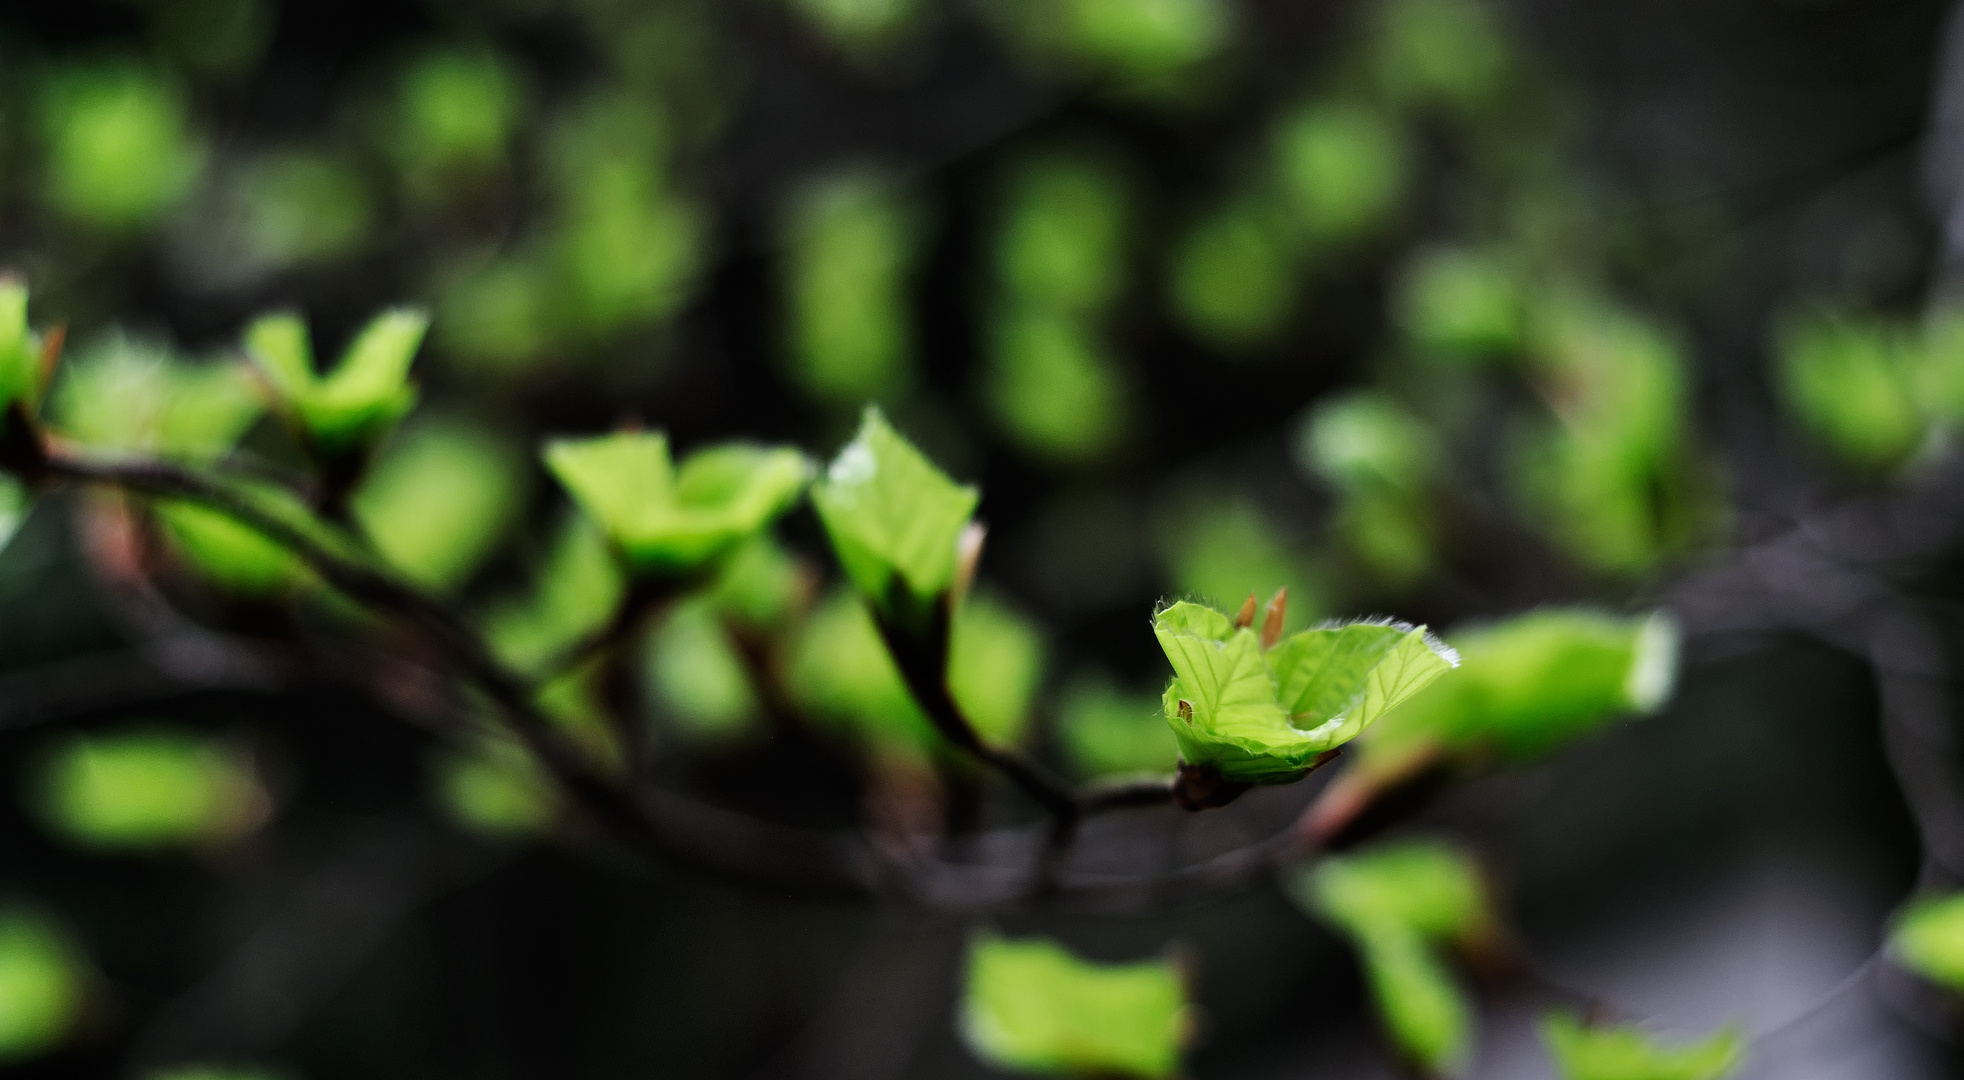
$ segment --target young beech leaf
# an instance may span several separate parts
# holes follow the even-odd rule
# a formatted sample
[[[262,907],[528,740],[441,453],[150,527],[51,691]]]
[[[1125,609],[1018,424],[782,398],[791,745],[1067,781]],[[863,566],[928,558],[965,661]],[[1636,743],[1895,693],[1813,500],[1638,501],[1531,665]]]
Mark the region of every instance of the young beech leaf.
[[[988,595],[974,595],[965,600],[954,618],[946,677],[949,687],[971,724],[992,742],[1017,743],[1026,730],[1030,707],[1043,671],[1044,641],[1034,621]]]
[[[659,432],[624,432],[594,438],[551,442],[544,451],[545,462],[579,505],[601,527],[637,572],[686,575],[743,543],[791,506],[810,478],[811,464],[800,452],[732,442],[696,452],[677,469],[671,463],[666,436]]]
[[[392,442],[355,494],[351,505],[356,519],[383,559],[411,580],[439,592],[449,592],[463,584],[503,536],[522,500],[523,459],[489,430],[451,420],[412,427]]]
[[[264,410],[247,370],[233,363],[188,363],[165,350],[115,335],[92,344],[66,365],[50,401],[53,424],[64,434],[92,448],[146,452],[192,463],[207,463],[227,453]]]
[[[1470,1060],[1473,1043],[1473,1010],[1466,994],[1431,947],[1416,932],[1390,924],[1371,924],[1357,939],[1375,1003],[1384,1027],[1403,1055],[1422,1066],[1428,1075],[1454,1075],[1463,1072]]]
[[[522,672],[539,674],[548,663],[562,656],[608,623],[627,590],[622,574],[598,528],[584,515],[568,514],[534,580],[530,595],[494,606],[482,620],[485,634],[500,658]]]
[[[316,371],[304,321],[292,312],[262,316],[246,329],[244,349],[262,372],[280,408],[301,431],[314,449],[325,456],[339,456],[371,446],[415,406],[418,391],[408,378],[408,369],[428,327],[428,316],[419,310],[398,307],[376,315],[350,345],[332,374],[322,376]]]
[[[1387,716],[1362,742],[1358,768],[1371,775],[1398,773],[1409,762],[1437,751],[1455,752],[1488,751],[1516,761],[1543,755],[1618,716],[1656,710],[1670,693],[1676,674],[1678,633],[1668,616],[1620,617],[1584,609],[1545,609],[1455,634],[1464,669],[1452,679]]]
[[[811,498],[845,572],[866,600],[887,613],[918,612],[955,583],[958,558],[958,544],[980,497],[975,487],[957,485],[889,425],[877,408],[868,407],[857,435],[837,455],[813,489]]]
[[[1898,920],[1890,935],[1890,950],[1903,965],[1949,990],[1964,992],[1964,891],[1938,897],[1926,897],[1913,902]]]
[[[1420,628],[1402,624],[1367,622],[1301,631],[1265,653],[1253,628],[1235,628],[1226,615],[1197,603],[1178,602],[1158,612],[1153,629],[1176,674],[1163,695],[1163,710],[1188,765],[1211,765],[1230,781],[1249,783],[1287,782],[1307,770],[1316,756],[1353,738],[1386,711],[1414,694],[1459,663],[1453,651]]]
[[[0,913],[0,1004],[0,1064],[13,1064],[39,1055],[55,1047],[71,1032],[82,1011],[87,978],[80,950],[48,921],[21,909]]]
[[[984,1060],[1006,1069],[1068,1077],[1100,1076],[1151,1079],[1175,1076],[1189,1023],[1181,974],[1168,959],[1105,966],[1080,960],[1058,944],[1043,939],[1009,940],[984,934],[971,942],[960,1029],[971,1049]]]
[[[171,848],[233,839],[254,829],[265,821],[266,796],[247,761],[208,737],[162,730],[78,738],[64,745],[49,758],[39,776],[39,808],[46,823],[65,839],[81,847],[102,850],[138,850]]]
[[[1469,857],[1452,847],[1432,841],[1416,841],[1381,847],[1354,855],[1327,858],[1300,873],[1289,882],[1289,891],[1298,903],[1360,940],[1381,927],[1395,927],[1413,933],[1428,941],[1464,940],[1480,934],[1493,922],[1478,871]]]
[[[1631,1026],[1587,1027],[1567,1013],[1552,1013],[1544,1019],[1540,1029],[1561,1080],[1718,1080],[1734,1070],[1743,1056],[1746,1042],[1737,1030],[1728,1027],[1692,1045],[1664,1047],[1642,1029]]]

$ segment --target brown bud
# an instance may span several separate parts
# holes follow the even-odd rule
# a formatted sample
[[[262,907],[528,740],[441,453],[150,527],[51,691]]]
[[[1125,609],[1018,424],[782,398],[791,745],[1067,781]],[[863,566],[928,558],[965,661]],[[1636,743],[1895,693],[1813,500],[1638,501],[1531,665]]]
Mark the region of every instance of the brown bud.
[[[1250,627],[1254,620],[1258,606],[1258,601],[1255,593],[1251,591],[1236,617],[1234,625],[1237,629]]]
[[[1180,719],[1190,724],[1192,723],[1194,714],[1191,702],[1185,699],[1179,699],[1177,703],[1177,714]]]
[[[1272,648],[1278,643],[1282,635],[1288,590],[1284,587],[1277,592],[1267,605],[1260,634],[1260,645],[1265,650]]]

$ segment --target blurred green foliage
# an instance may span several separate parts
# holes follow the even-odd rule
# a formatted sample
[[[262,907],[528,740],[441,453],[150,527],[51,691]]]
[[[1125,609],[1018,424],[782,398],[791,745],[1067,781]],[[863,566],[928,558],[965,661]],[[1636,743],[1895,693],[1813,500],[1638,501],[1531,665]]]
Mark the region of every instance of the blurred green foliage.
[[[676,605],[649,637],[647,656],[650,673],[649,684],[664,716],[686,735],[698,739],[725,739],[744,730],[759,715],[760,706],[748,672],[714,605],[704,599]]]
[[[815,400],[836,405],[858,405],[870,400],[892,401],[912,380],[914,359],[911,278],[919,247],[917,212],[906,204],[892,183],[863,170],[835,175],[813,183],[795,201],[786,230],[784,269],[789,347],[794,378]]]
[[[274,1072],[251,1066],[227,1065],[201,1065],[177,1066],[147,1074],[145,1080],[284,1080],[284,1074]]]
[[[1462,660],[1462,670],[1449,680],[1392,711],[1362,742],[1357,768],[1367,775],[1396,775],[1434,754],[1493,755],[1512,763],[1542,756],[1620,716],[1653,711],[1667,700],[1677,676],[1678,633],[1667,615],[1620,617],[1592,610],[1551,608],[1531,612],[1485,626],[1455,630],[1452,638]]]
[[[1900,464],[1923,444],[1926,424],[1914,379],[1917,341],[1907,330],[1881,320],[1856,320],[1817,315],[1790,320],[1780,333],[1777,346],[1779,385],[1788,407],[1805,428],[1839,458],[1860,469],[1879,471]]]
[[[1233,352],[1264,342],[1278,333],[1294,310],[1297,293],[1296,265],[1283,216],[1265,200],[1244,197],[1234,199],[1202,216],[1193,224],[1175,253],[1169,286],[1169,302],[1188,330],[1207,345]]]
[[[162,346],[113,334],[84,347],[63,364],[49,403],[50,422],[60,432],[89,446],[112,450],[147,452],[185,462],[208,463],[225,455],[265,409],[249,372],[234,362],[186,362]]]
[[[1435,557],[1431,503],[1441,482],[1443,452],[1431,430],[1382,391],[1361,390],[1325,397],[1314,406],[1298,436],[1297,461],[1329,484],[1339,495],[1331,526],[1332,534],[1375,579],[1397,588],[1412,585],[1429,571]]]
[[[1964,892],[1918,898],[1905,909],[1889,935],[1889,949],[1900,962],[1911,970],[1952,991],[1964,992]]]
[[[549,829],[557,813],[557,794],[539,766],[509,739],[486,738],[467,750],[453,750],[440,755],[435,762],[434,789],[438,803],[454,821],[473,832],[495,838],[514,839],[530,838]]]
[[[9,409],[18,403],[24,412],[31,417],[38,411],[47,376],[43,361],[43,338],[31,329],[28,322],[29,293],[26,284],[15,276],[0,276],[0,410]]]
[[[1127,232],[1132,214],[1130,184],[1121,166],[1109,155],[1086,149],[1056,148],[1018,161],[1004,182],[993,256],[995,279],[989,312],[983,392],[998,425],[1022,450],[1053,464],[1080,464],[1106,456],[1123,436],[1131,406],[1131,393],[1109,341],[1108,318],[1126,283]]]
[[[38,914],[16,907],[0,913],[0,1064],[14,1065],[54,1049],[70,1034],[82,1014],[88,978],[79,947],[54,924]]]
[[[1161,714],[1160,694],[1151,690],[1128,692],[1117,687],[1107,676],[1091,675],[1072,679],[1058,695],[1057,716],[1059,741],[1079,775],[1095,778],[1143,773],[1166,774],[1178,761],[1178,745]]]
[[[1400,328],[1425,355],[1450,361],[1475,363],[1513,356],[1523,347],[1526,331],[1527,306],[1520,284],[1503,254],[1471,248],[1438,247],[1421,250],[1407,263],[1399,278],[1391,308]]]
[[[1510,72],[1512,47],[1492,8],[1480,0],[1388,0],[1377,7],[1378,18],[1370,50],[1372,73],[1380,89],[1392,100],[1403,104],[1477,111],[1492,105],[1505,88]]]
[[[433,203],[446,199],[455,183],[468,183],[504,166],[510,144],[523,117],[526,93],[518,75],[496,52],[436,51],[418,58],[403,69],[392,106],[382,113],[383,140],[407,192],[417,200]]]
[[[568,514],[563,520],[535,575],[529,595],[507,599],[488,609],[481,621],[485,635],[502,659],[519,671],[536,674],[584,640],[599,632],[612,618],[626,591],[625,579],[600,529],[584,514]]]
[[[960,1026],[967,1043],[982,1059],[1005,1069],[1056,1076],[1105,1076],[1154,1080],[1176,1076],[1190,1024],[1185,989],[1179,971],[1167,960],[1108,965],[1083,961],[1055,942],[1041,939],[1014,940],[984,934],[971,941]]]
[[[128,62],[111,62],[64,68],[53,73],[41,89],[38,102],[41,142],[44,150],[43,193],[50,206],[76,224],[101,232],[122,233],[151,225],[189,194],[208,156],[201,137],[192,127],[189,107],[181,90],[168,77]]]
[[[82,847],[103,850],[149,851],[221,843],[258,828],[269,812],[268,798],[244,754],[211,738],[184,732],[161,729],[75,737],[55,747],[38,773],[36,807],[46,824],[63,838]]]
[[[1323,861],[1304,868],[1286,882],[1292,895],[1304,908],[1340,929],[1360,950],[1380,1017],[1401,1051],[1430,1074],[1458,1074],[1470,1063],[1474,1036],[1474,1014],[1469,998],[1437,952],[1442,944],[1471,944],[1492,933],[1496,924],[1477,870],[1467,854],[1433,841],[1413,841]]]
[[[1169,500],[1179,510],[1160,528],[1160,545],[1172,593],[1228,608],[1252,593],[1266,597],[1285,587],[1289,593],[1284,627],[1296,630],[1314,621],[1329,609],[1324,575],[1311,552],[1287,538],[1252,502],[1244,499],[1188,499],[1182,494]]]
[[[416,583],[441,594],[458,590],[498,544],[522,507],[524,463],[509,442],[490,430],[463,421],[439,419],[418,423],[399,434],[379,457],[352,498],[353,516],[384,561]]]
[[[1542,1034],[1562,1080],[1718,1080],[1734,1071],[1744,1055],[1745,1038],[1738,1030],[1726,1028],[1699,1042],[1684,1046],[1664,1046],[1648,1033],[1633,1026],[1586,1026],[1567,1013],[1553,1013],[1543,1021]]]
[[[1393,118],[1364,103],[1348,101],[1326,101],[1307,104],[1282,119],[1274,134],[1277,181],[1294,221],[1306,242],[1319,247],[1350,242],[1383,227],[1404,199],[1408,168],[1404,134]]]

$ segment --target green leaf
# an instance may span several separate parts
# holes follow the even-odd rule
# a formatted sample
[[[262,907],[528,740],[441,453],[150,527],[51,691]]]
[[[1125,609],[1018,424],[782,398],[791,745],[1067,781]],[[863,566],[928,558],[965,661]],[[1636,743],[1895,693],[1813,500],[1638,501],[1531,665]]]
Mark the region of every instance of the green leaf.
[[[66,363],[50,402],[53,425],[67,436],[91,448],[148,453],[196,464],[209,463],[227,453],[264,410],[248,371],[232,363],[191,363],[174,356],[166,349],[114,334],[91,344]]]
[[[1726,1028],[1694,1044],[1677,1047],[1662,1046],[1648,1033],[1634,1026],[1586,1027],[1567,1013],[1552,1013],[1541,1024],[1542,1035],[1562,1080],[1718,1080],[1734,1070],[1745,1054],[1745,1039],[1736,1029]]]
[[[677,470],[671,466],[666,438],[662,433],[625,432],[588,439],[553,441],[544,450],[546,464],[585,512],[595,520],[638,572],[675,575],[691,573],[746,541],[792,505],[810,478],[811,464],[799,451],[732,443],[697,451]]]
[[[354,517],[385,562],[416,583],[442,594],[456,590],[496,547],[522,505],[523,459],[506,443],[487,430],[458,421],[437,421],[412,428],[392,443],[355,492],[351,503]]]
[[[1080,775],[1096,778],[1142,773],[1169,774],[1178,762],[1178,744],[1160,714],[1160,702],[1155,692],[1126,693],[1105,678],[1093,675],[1074,679],[1061,693],[1058,707],[1059,733],[1063,748]]]
[[[166,499],[155,502],[154,509],[179,554],[218,586],[246,595],[262,595],[312,584],[315,578],[303,561],[280,543],[223,512],[192,501]],[[324,526],[305,503],[291,491],[279,485],[255,481],[230,485],[233,495],[325,548],[352,560],[363,560],[366,555],[338,532]]]
[[[996,422],[1023,451],[1050,463],[1084,463],[1110,452],[1124,433],[1130,407],[1129,388],[1091,320],[1032,304],[1010,307],[994,316],[990,325],[988,362],[982,386]]]
[[[1358,940],[1372,992],[1382,1023],[1402,1054],[1433,1075],[1455,1075],[1463,1072],[1471,1060],[1474,1037],[1474,1012],[1465,992],[1437,956],[1415,932],[1390,926],[1374,925]]]
[[[1005,185],[1003,221],[995,240],[996,271],[1005,291],[1017,302],[1059,314],[1093,314],[1107,309],[1123,287],[1126,268],[1125,251],[1130,191],[1116,164],[1089,153],[1058,151],[1037,156],[1020,163]]]
[[[571,513],[563,522],[526,598],[507,601],[491,609],[482,621],[485,635],[500,658],[518,671],[535,674],[608,625],[626,592],[626,582],[603,536],[587,517]]]
[[[87,975],[79,949],[47,919],[17,909],[0,913],[0,1063],[15,1064],[51,1051],[69,1035],[80,1019],[85,1001]]]
[[[1165,714],[1188,764],[1214,766],[1229,780],[1258,783],[1288,782],[1303,773],[1317,755],[1353,738],[1384,713],[1458,663],[1452,652],[1421,629],[1399,624],[1360,623],[1299,632],[1265,655],[1252,628],[1233,629],[1226,615],[1200,605],[1180,601],[1155,615],[1154,632],[1176,673],[1162,698]]]
[[[1353,241],[1382,226],[1397,209],[1407,182],[1407,152],[1402,132],[1391,119],[1372,107],[1352,102],[1328,102],[1307,106],[1285,120],[1275,135],[1275,149],[1278,177],[1301,233],[1314,244],[1333,244]]]
[[[1173,310],[1187,329],[1208,346],[1233,352],[1259,345],[1279,333],[1293,310],[1297,284],[1297,269],[1293,250],[1286,244],[1287,224],[1275,210],[1258,199],[1240,197],[1196,221],[1176,249],[1168,287]]]
[[[20,402],[28,414],[33,415],[39,403],[44,378],[41,339],[28,325],[28,290],[24,280],[10,275],[0,275],[0,414],[16,402]]]
[[[972,726],[991,742],[1019,743],[1027,730],[1031,707],[1043,671],[1044,643],[1039,627],[1028,617],[984,593],[968,597],[953,619],[946,678],[949,689]]]
[[[918,753],[929,753],[939,737],[909,693],[864,603],[851,592],[839,591],[820,604],[807,619],[790,646],[786,677],[787,689],[800,707],[823,721],[860,733],[877,744],[907,747]]]
[[[101,850],[150,850],[226,841],[258,828],[267,813],[266,795],[244,758],[209,738],[162,730],[75,738],[56,749],[39,774],[39,808],[46,823],[62,837],[80,846]]]
[[[1401,276],[1393,305],[1398,324],[1429,355],[1462,361],[1516,352],[1524,342],[1526,315],[1522,284],[1516,281],[1513,269],[1498,256],[1484,252],[1448,248],[1423,251],[1412,259]]]
[[[1964,992],[1964,891],[1940,896],[1920,898],[1912,903],[1897,921],[1890,934],[1889,950],[1907,968],[1952,991]]]
[[[916,217],[888,183],[866,174],[847,174],[828,179],[804,193],[793,210],[784,270],[790,311],[788,342],[798,383],[813,397],[836,404],[857,404],[873,398],[889,399],[904,387],[912,375],[914,348],[909,290],[918,248]]]
[[[1782,329],[1777,343],[1781,392],[1790,411],[1810,433],[1844,461],[1861,468],[1880,470],[1899,464],[1918,448],[1925,436],[1925,422],[1914,395],[1914,342],[1904,330],[1888,323],[1816,316],[1789,321]]]
[[[813,583],[811,571],[767,533],[760,533],[726,556],[708,592],[709,598],[725,616],[754,631],[770,631],[781,626],[809,601]]]
[[[1369,774],[1395,772],[1400,763],[1421,750],[1438,748],[1457,753],[1491,751],[1515,762],[1544,755],[1620,716],[1653,711],[1667,699],[1675,680],[1678,648],[1677,629],[1667,616],[1620,617],[1586,609],[1551,608],[1455,633],[1464,669],[1454,679],[1413,700],[1385,718],[1362,744],[1358,768]]]
[[[1082,59],[1141,89],[1160,85],[1218,52],[1228,40],[1231,23],[1229,13],[1220,0],[1065,0],[1064,9],[1073,49]]]
[[[1038,938],[1016,941],[981,935],[971,943],[966,987],[961,1014],[961,1029],[970,1047],[983,1059],[1002,1068],[1050,1075],[1164,1078],[1175,1076],[1189,1023],[1184,987],[1178,970],[1167,960],[1108,965],[1084,962],[1056,943]]]
[[[151,225],[189,193],[207,159],[206,149],[191,125],[190,107],[181,88],[138,66],[112,63],[56,71],[41,94],[39,120],[45,147],[44,197],[65,218],[107,232],[125,232]]]
[[[1288,883],[1290,894],[1304,907],[1360,940],[1383,928],[1404,930],[1432,942],[1472,939],[1494,924],[1480,875],[1472,859],[1457,848],[1434,841],[1419,840],[1381,846],[1357,854],[1326,858],[1295,875]]]
[[[548,777],[521,747],[507,739],[486,739],[469,751],[445,753],[436,762],[435,791],[438,801],[451,818],[469,830],[499,839],[524,838],[541,834],[551,827],[558,812],[557,794]]]
[[[722,739],[741,733],[759,715],[759,702],[749,674],[712,602],[705,597],[676,605],[649,636],[647,658],[650,687],[665,716],[672,718],[685,734],[702,739]]]
[[[841,450],[812,490],[812,500],[842,567],[862,596],[888,614],[915,618],[955,582],[959,541],[980,498],[976,488],[955,484],[888,424],[878,408],[868,407],[857,436]]]
[[[314,370],[305,322],[291,312],[264,316],[247,328],[244,343],[247,354],[260,366],[280,405],[318,453],[331,458],[357,452],[372,446],[411,410],[417,399],[416,387],[408,380],[408,369],[428,327],[428,316],[417,309],[397,308],[376,315],[350,345],[333,372],[323,377]]]

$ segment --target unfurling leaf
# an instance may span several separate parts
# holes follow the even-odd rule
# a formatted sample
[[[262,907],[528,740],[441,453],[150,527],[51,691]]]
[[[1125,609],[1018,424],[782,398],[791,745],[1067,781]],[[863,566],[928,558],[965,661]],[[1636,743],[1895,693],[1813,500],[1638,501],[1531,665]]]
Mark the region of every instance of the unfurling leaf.
[[[376,315],[348,347],[336,368],[326,375],[317,372],[305,322],[298,314],[284,313],[262,316],[245,331],[245,350],[266,378],[277,405],[317,455],[331,459],[363,451],[374,445],[412,409],[419,395],[407,372],[428,326],[428,316],[417,309],[397,308]]]
[[[1182,978],[1168,959],[1106,966],[1081,960],[1056,943],[1040,939],[1015,941],[984,935],[972,942],[960,1024],[968,1045],[982,1058],[1002,1068],[1067,1077],[1106,1076],[1153,1080],[1175,1076],[1189,1024]]]
[[[715,446],[694,453],[677,468],[672,465],[666,437],[660,432],[624,432],[590,439],[554,441],[545,448],[544,461],[576,501],[618,547],[634,571],[658,575],[688,575],[735,548],[791,506],[810,478],[811,465],[801,452],[737,443]]]
[[[1733,1071],[1744,1055],[1745,1040],[1737,1030],[1728,1027],[1696,1043],[1677,1047],[1663,1045],[1642,1029],[1627,1025],[1588,1027],[1566,1013],[1553,1013],[1543,1020],[1542,1035],[1562,1080],[1718,1080]]]
[[[954,483],[894,429],[877,409],[868,407],[857,436],[841,450],[812,490],[812,500],[841,564],[859,593],[885,615],[909,619],[919,618],[935,599],[956,583],[958,544],[980,497],[975,488]]]
[[[1421,628],[1402,624],[1366,622],[1301,631],[1264,652],[1255,629],[1235,626],[1226,615],[1198,604],[1180,601],[1157,613],[1154,631],[1176,674],[1163,695],[1163,708],[1187,765],[1214,767],[1224,779],[1239,783],[1288,782],[1308,770],[1317,756],[1350,740],[1383,714],[1458,664],[1456,654]]]

